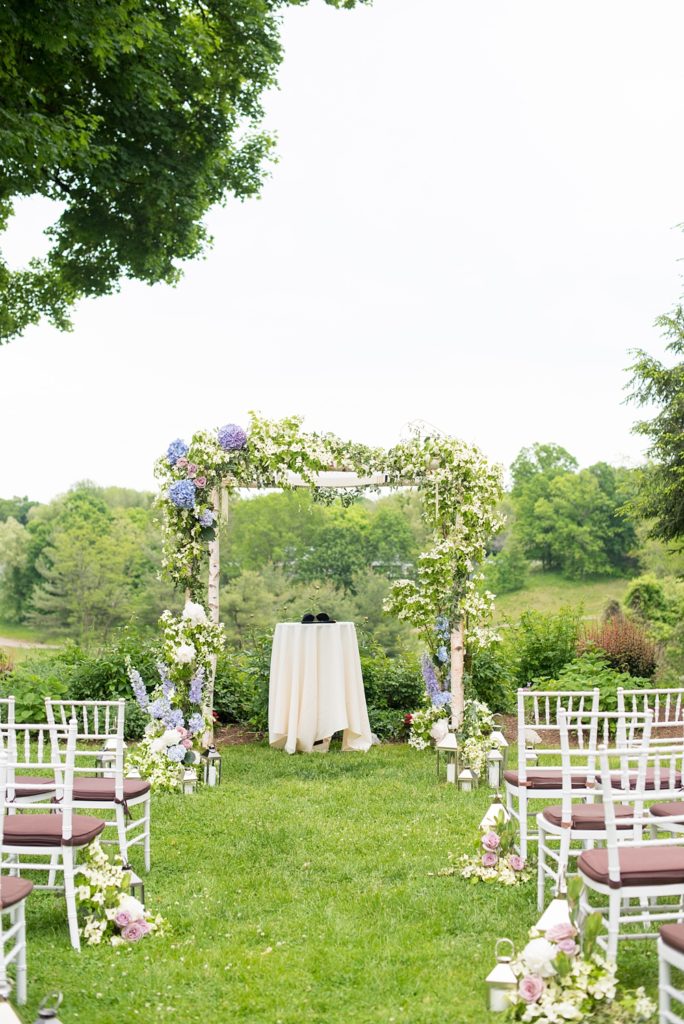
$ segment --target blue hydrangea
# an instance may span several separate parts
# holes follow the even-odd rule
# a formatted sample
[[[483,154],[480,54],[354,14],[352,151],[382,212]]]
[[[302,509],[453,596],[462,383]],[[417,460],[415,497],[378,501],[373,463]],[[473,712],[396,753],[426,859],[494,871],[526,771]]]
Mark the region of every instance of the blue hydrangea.
[[[186,753],[185,747],[181,744],[177,744],[167,748],[166,752],[169,759],[173,762],[180,763],[185,759]]]
[[[184,727],[184,720],[182,712],[180,709],[171,709],[167,715],[166,714],[163,720],[165,725],[170,729],[175,728]]]
[[[449,656],[446,647],[443,645],[438,648],[436,653],[438,660],[442,663],[447,662]]]
[[[447,634],[449,631],[449,623],[447,618],[443,616],[438,616],[435,623],[435,630],[442,633],[446,632]]]
[[[166,697],[161,697],[152,702],[149,706],[149,712],[152,717],[160,720],[164,719],[169,715],[171,710],[169,702]]]
[[[196,705],[201,704],[202,696],[202,690],[204,679],[204,669],[200,667],[190,683],[189,690],[189,698],[190,702]]]
[[[168,493],[168,497],[177,508],[184,509],[194,509],[196,490],[194,483],[190,480],[184,480],[176,481],[169,486]]]
[[[187,444],[180,438],[171,442],[167,451],[167,459],[171,466],[175,465],[178,459],[186,455],[189,449]]]
[[[189,719],[188,724],[188,729],[193,733],[198,733],[204,730],[204,719],[202,715],[198,713],[194,713]]]
[[[147,693],[145,685],[139,672],[134,669],[130,669],[128,674],[136,700],[139,706],[143,711],[147,709],[149,705],[149,697]]]
[[[227,451],[231,451],[243,449],[247,443],[247,435],[243,428],[235,424],[227,424],[218,429],[218,441],[222,448]]]
[[[199,517],[199,522],[201,526],[206,527],[210,527],[214,525],[214,513],[211,509],[206,509]]]

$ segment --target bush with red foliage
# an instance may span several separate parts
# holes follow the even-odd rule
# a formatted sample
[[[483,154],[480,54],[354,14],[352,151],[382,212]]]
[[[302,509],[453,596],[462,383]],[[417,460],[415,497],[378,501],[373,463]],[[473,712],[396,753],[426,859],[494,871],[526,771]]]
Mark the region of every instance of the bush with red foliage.
[[[636,677],[649,678],[653,676],[657,667],[657,646],[639,625],[621,616],[617,616],[594,626],[585,629],[578,642],[578,654],[594,649],[603,652],[609,664],[616,669]]]

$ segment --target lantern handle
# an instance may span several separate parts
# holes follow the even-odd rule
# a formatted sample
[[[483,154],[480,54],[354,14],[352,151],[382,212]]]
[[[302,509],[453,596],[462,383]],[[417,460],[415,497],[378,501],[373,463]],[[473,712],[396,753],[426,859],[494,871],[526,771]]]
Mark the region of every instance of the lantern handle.
[[[515,948],[512,940],[505,938],[500,938],[496,941],[495,948],[495,957],[498,962],[510,962],[514,956]],[[509,953],[507,954],[499,952],[500,948],[507,945],[509,948]]]

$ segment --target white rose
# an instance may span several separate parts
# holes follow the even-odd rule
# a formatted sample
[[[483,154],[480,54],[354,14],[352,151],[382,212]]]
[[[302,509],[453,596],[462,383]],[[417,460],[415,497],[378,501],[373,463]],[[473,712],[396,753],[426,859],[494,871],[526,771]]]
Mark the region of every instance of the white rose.
[[[435,722],[430,731],[430,736],[437,744],[446,736],[449,730],[448,725],[448,718],[442,718]]]
[[[562,1020],[584,1020],[584,1013],[570,1002],[566,1000],[555,1005],[556,1012]]]
[[[118,912],[126,912],[130,915],[132,920],[137,920],[144,916],[145,909],[144,906],[140,901],[128,894],[121,894],[119,901]]]
[[[188,601],[185,605],[182,615],[182,618],[190,621],[192,625],[206,624],[207,620],[207,616],[205,610],[201,604]]]
[[[523,951],[523,956],[525,963],[528,968],[530,973],[539,975],[542,977],[549,977],[555,973],[555,969],[552,964],[557,952],[556,946],[544,938],[538,938],[530,941],[525,947]]]
[[[196,651],[194,645],[190,644],[182,644],[173,653],[173,657],[176,662],[180,664],[189,664],[196,658]]]

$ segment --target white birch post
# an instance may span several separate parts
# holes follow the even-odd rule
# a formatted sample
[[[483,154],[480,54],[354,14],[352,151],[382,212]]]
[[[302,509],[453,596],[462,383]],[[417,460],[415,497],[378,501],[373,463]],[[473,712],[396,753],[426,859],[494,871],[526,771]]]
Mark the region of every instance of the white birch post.
[[[214,488],[211,495],[212,503],[216,516],[216,526],[214,539],[209,542],[209,560],[207,604],[210,618],[213,623],[218,624],[220,620],[219,597],[220,563],[220,554],[218,528],[219,497],[218,489]],[[204,706],[208,719],[211,723],[204,736],[204,741],[207,746],[213,742],[213,723],[212,716],[214,687],[217,661],[217,656],[212,654],[210,676],[206,682],[204,694]]]
[[[457,731],[462,724],[464,709],[464,685],[463,681],[464,671],[464,633],[462,619],[455,626],[451,633],[451,686],[452,698],[451,702],[452,714],[452,728]]]

